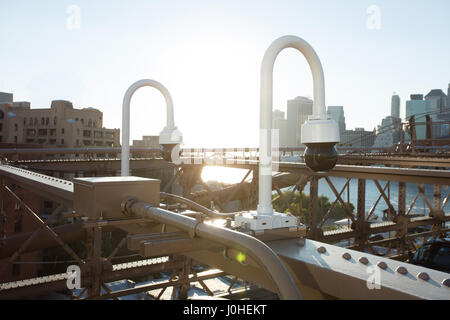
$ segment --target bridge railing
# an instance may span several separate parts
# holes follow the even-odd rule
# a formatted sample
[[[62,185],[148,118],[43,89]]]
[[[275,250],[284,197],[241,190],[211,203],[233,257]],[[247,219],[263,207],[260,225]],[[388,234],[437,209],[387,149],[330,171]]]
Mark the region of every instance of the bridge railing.
[[[388,167],[375,167],[338,165],[331,171],[324,173],[315,173],[308,169],[304,163],[278,162],[277,171],[273,178],[273,202],[277,204],[277,210],[298,216],[308,227],[308,236],[313,239],[331,243],[345,242],[347,246],[373,252],[378,248],[377,254],[406,256],[407,252],[414,251],[419,242],[414,239],[422,238],[424,242],[429,237],[446,235],[449,230],[446,224],[450,219],[447,209],[449,194],[450,170],[431,170]],[[228,161],[218,165],[249,170],[241,182],[235,185],[229,185],[219,190],[214,191],[201,180],[201,176],[192,172],[200,172],[204,166],[211,164],[202,157],[196,159],[190,164],[184,164],[179,172],[181,182],[187,181],[183,175],[189,176],[189,184],[182,184],[184,194],[207,207],[212,203],[225,212],[233,201],[239,200],[240,207],[232,206],[227,210],[254,210],[256,206],[257,183],[255,179],[259,161],[251,160]],[[330,202],[325,209],[321,194],[327,194]],[[205,191],[191,191],[196,184],[201,185]],[[417,208],[419,202],[422,203],[420,215]],[[253,180],[244,179],[251,175]],[[353,202],[353,209],[349,202]]]

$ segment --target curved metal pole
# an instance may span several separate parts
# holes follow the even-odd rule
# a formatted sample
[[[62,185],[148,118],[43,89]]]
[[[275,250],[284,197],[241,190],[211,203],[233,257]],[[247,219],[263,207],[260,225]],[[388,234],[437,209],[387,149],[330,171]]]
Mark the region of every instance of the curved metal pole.
[[[170,129],[174,128],[174,121],[173,102],[170,94],[168,90],[160,83],[156,81],[149,79],[144,79],[136,82],[131,85],[126,92],[123,100],[122,121],[122,140],[121,163],[121,176],[129,176],[129,162],[130,148],[129,144],[130,126],[130,104],[132,96],[136,91],[138,89],[142,87],[147,86],[153,87],[159,90],[163,95],[166,101],[167,109],[167,123],[166,128]]]
[[[294,48],[301,52],[305,57],[310,67],[313,78],[314,90],[313,119],[326,119],[325,97],[324,86],[324,76],[321,63],[314,49],[304,40],[296,36],[284,36],[274,41],[266,51],[262,62],[261,71],[260,104],[260,152],[259,175],[259,194],[258,215],[273,215],[272,198],[272,145],[271,141],[272,123],[273,85],[273,69],[276,58],[281,51],[286,48]]]
[[[193,237],[197,236],[206,239],[220,243],[226,246],[235,248],[252,257],[257,262],[259,266],[272,281],[281,299],[296,300],[302,298],[293,278],[279,257],[263,242],[247,234],[197,221],[196,219],[181,215],[164,209],[153,207],[149,204],[129,199],[122,202],[122,210],[125,215],[136,215],[145,218],[152,219],[164,224],[168,224],[187,232]]]

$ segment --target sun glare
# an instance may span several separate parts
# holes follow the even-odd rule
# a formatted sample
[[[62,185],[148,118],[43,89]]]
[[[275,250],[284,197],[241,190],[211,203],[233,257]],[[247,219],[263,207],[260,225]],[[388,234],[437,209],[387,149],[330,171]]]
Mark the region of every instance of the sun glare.
[[[239,169],[231,168],[216,166],[205,166],[202,171],[201,177],[203,181],[207,182],[210,181],[215,181],[228,184],[232,184],[239,183],[244,177],[247,171],[247,170],[243,169]],[[252,178],[252,174],[248,174],[250,175],[246,179],[248,180]]]

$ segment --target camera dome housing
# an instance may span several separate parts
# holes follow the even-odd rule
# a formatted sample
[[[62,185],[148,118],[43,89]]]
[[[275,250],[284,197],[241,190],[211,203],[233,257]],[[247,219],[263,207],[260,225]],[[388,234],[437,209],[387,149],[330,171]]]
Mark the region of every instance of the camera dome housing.
[[[305,162],[308,167],[314,171],[318,172],[321,171],[328,171],[332,169],[336,165],[338,157],[337,151],[335,147],[335,143],[314,143],[312,144],[306,144],[307,148],[305,149],[304,156]]]
[[[304,154],[305,163],[310,169],[317,172],[320,171],[327,171],[332,169],[336,165],[338,157],[337,151],[335,145],[340,141],[339,128],[336,122],[331,119],[321,120],[323,119],[308,119],[302,126],[301,131],[302,143],[306,145],[306,147]]]
[[[180,159],[173,159],[172,152],[176,146],[179,146],[183,141],[182,135],[180,131],[175,127],[171,128],[165,127],[161,132],[159,136],[159,143],[161,146],[162,155],[164,160],[172,162],[179,160]]]
[[[160,148],[162,154],[162,158],[167,161],[170,162],[176,162],[177,160],[173,155],[174,148],[176,147],[178,148],[174,151],[177,152],[179,157],[179,150],[180,152],[179,144],[162,144]]]

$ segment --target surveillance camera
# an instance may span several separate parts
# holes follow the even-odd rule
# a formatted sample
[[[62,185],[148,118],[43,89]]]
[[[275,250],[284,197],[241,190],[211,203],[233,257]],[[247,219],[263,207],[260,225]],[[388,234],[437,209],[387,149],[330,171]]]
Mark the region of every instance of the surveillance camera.
[[[172,162],[176,159],[171,159],[173,158],[172,155],[173,149],[177,146],[179,146],[179,144],[165,144],[161,145],[160,149],[162,153],[162,158],[167,161],[170,162]]]
[[[175,147],[180,145],[182,142],[182,135],[180,131],[175,127],[171,128],[165,127],[159,136],[159,143],[161,146],[162,155],[164,160],[173,162],[179,159],[173,159],[172,153]]]
[[[315,172],[331,170],[336,165],[338,157],[335,145],[340,142],[339,132],[339,128],[336,122],[330,119],[325,120],[317,119],[308,119],[302,126],[301,131],[302,143],[306,145],[304,156],[305,162],[308,167]]]

